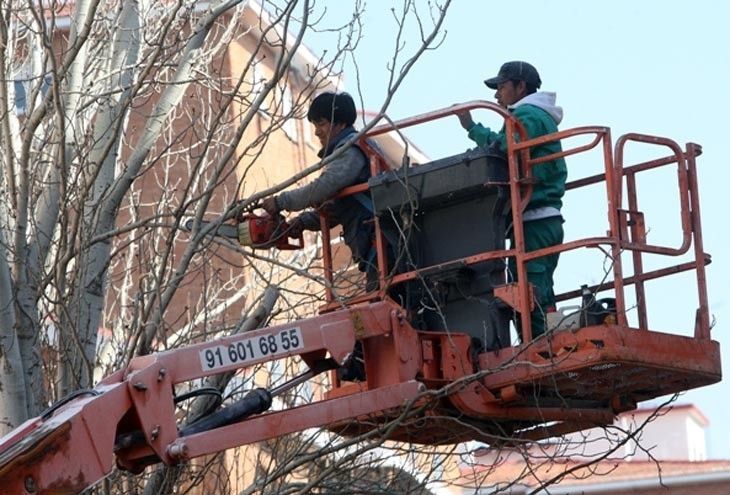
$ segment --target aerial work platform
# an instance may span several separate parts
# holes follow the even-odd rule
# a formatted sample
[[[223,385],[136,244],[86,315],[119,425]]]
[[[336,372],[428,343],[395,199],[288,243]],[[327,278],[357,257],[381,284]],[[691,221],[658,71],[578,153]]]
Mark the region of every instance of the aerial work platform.
[[[702,149],[692,142],[682,148],[669,139],[637,134],[624,135],[614,143],[607,127],[582,127],[528,140],[519,122],[497,104],[471,102],[377,127],[366,134],[361,143],[371,162],[371,180],[342,191],[341,195],[368,193],[373,203],[378,289],[345,297],[338,292],[330,233],[324,216],[322,233],[326,304],[317,316],[137,358],[90,390],[78,391],[0,439],[0,486],[10,493],[77,493],[106,476],[115,466],[135,473],[154,463],[176,464],[189,459],[319,426],[345,436],[369,433],[383,439],[434,445],[476,440],[492,444],[536,440],[612,423],[616,414],[636,408],[639,402],[718,382],[722,378],[719,344],[712,340],[705,272],[711,258],[703,249],[696,161]],[[573,166],[565,200],[569,204],[572,192],[590,186],[602,189],[584,206],[605,217],[606,232],[527,253],[521,221],[533,187],[532,167],[561,156],[570,161],[591,150],[599,154],[600,173],[582,176]],[[508,138],[506,154],[480,149],[428,163],[391,170],[366,138],[474,109],[484,109],[502,116]],[[597,249],[611,262],[605,280],[557,295],[558,302],[581,301],[575,312],[557,320],[544,335],[533,338],[529,315],[535,305],[525,266],[529,260],[553,253],[566,253]],[[298,359],[307,370],[271,390],[258,388],[188,424],[178,424],[176,385],[292,357]],[[677,247],[649,244],[645,214],[639,202],[637,176],[658,169],[676,169],[681,244]],[[660,284],[681,273],[695,284],[683,284],[685,307],[671,310],[693,314],[693,328],[656,328],[651,326],[647,283]],[[310,403],[272,411],[272,399],[323,372],[330,372],[331,386]],[[662,149],[667,155],[630,165],[623,164],[627,143]],[[336,372],[361,348],[365,375],[361,381],[341,382]],[[528,155],[531,146],[557,140],[563,143],[563,152],[535,160]],[[515,261],[517,282],[505,272],[508,259]],[[513,226],[514,243],[507,246],[507,226]],[[644,269],[647,257],[652,255],[653,269]],[[577,138],[583,144],[566,146]]]

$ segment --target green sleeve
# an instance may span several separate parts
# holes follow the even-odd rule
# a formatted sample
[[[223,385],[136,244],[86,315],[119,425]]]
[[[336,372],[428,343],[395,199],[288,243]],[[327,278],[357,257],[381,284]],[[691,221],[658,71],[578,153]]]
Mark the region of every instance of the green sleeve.
[[[541,120],[535,113],[524,106],[513,109],[513,116],[522,123],[527,134],[528,139],[543,135],[547,132]],[[493,131],[479,123],[469,128],[468,137],[480,146],[487,146],[498,140],[500,143],[500,148],[506,152],[506,136],[504,129],[498,133]],[[520,141],[518,136],[517,141]]]
[[[543,122],[535,112],[535,110],[531,110],[526,106],[521,106],[514,109],[513,116],[518,119],[525,129],[527,135],[527,139],[531,139],[545,134],[549,131],[545,127]],[[504,135],[501,136],[503,146],[506,146],[506,140]]]
[[[494,140],[499,138],[499,134],[492,131],[488,128],[483,126],[479,123],[476,123],[469,129],[468,134],[469,139],[475,142],[480,146],[490,145]]]

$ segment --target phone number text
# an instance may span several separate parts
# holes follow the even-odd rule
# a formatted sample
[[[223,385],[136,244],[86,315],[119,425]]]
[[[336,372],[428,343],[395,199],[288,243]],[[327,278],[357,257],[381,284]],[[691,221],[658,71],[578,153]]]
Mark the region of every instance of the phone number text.
[[[234,365],[240,365],[263,358],[284,355],[290,352],[304,347],[301,329],[298,326],[275,333],[252,338],[244,338],[226,345],[219,345],[207,348],[200,351],[201,364],[204,371],[227,367]]]

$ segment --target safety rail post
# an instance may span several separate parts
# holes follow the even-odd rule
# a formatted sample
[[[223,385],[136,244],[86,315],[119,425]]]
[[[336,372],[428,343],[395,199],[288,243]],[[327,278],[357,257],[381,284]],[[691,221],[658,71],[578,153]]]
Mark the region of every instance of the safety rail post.
[[[374,225],[376,254],[378,266],[378,286],[380,291],[385,291],[386,287],[386,278],[388,270],[388,258],[386,255],[386,248],[387,246],[386,241],[381,229],[380,222],[380,218],[374,214],[373,219]]]
[[[334,301],[333,289],[334,285],[333,266],[331,247],[331,238],[328,219],[326,215],[320,213],[320,226],[322,238],[322,249],[323,267],[325,283],[325,298],[328,304]]]
[[[608,212],[607,211],[611,242],[611,252],[614,281],[616,317],[619,325],[626,326],[628,323],[625,310],[624,283],[621,256],[619,209],[621,205],[621,175],[621,164],[615,165],[613,154],[610,130],[607,130],[603,145]]]
[[[698,303],[697,318],[695,325],[694,338],[704,340],[710,340],[710,324],[705,264],[705,257],[701,224],[700,206],[696,165],[696,158],[701,152],[701,146],[689,142],[686,146],[686,161],[688,176],[688,187],[690,194],[692,226],[698,294]]]
[[[644,272],[642,251],[637,249],[632,250],[633,268],[633,273],[637,278],[634,286],[638,316],[639,329],[648,329],[648,318],[646,304],[645,282],[642,278]],[[638,203],[636,177],[635,173],[630,172],[626,174],[626,181],[628,205],[630,211],[639,211]],[[632,233],[632,239],[634,239],[635,226],[631,225]]]
[[[512,234],[514,242],[510,247],[515,260],[516,277],[518,294],[518,305],[517,309],[520,314],[521,337],[523,342],[531,342],[532,335],[531,313],[535,304],[530,291],[530,285],[527,279],[527,271],[525,257],[525,246],[523,216],[523,200],[528,202],[532,192],[532,186],[528,184],[525,198],[522,197],[522,187],[521,179],[523,174],[527,180],[532,175],[529,163],[529,149],[516,150],[515,124],[513,119],[505,119],[505,126],[507,153],[512,221]],[[526,136],[524,130],[520,127],[521,140],[525,140]],[[524,174],[520,173],[520,163],[524,170]]]
[[[380,227],[380,219],[373,213],[375,247],[378,266],[378,285],[379,291],[384,292],[386,289],[386,278],[388,274],[388,266],[386,253],[387,243]],[[369,143],[367,138],[363,137],[361,140],[361,146],[369,152],[371,178],[390,169],[377,149]]]

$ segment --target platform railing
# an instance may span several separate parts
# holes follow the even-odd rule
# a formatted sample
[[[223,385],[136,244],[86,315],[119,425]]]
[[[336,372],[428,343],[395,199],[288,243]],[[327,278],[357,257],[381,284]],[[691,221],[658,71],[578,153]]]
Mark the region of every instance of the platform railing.
[[[701,147],[693,143],[688,143],[684,152],[677,143],[669,139],[634,133],[621,136],[617,141],[615,148],[615,169],[618,176],[625,179],[628,210],[624,212],[626,217],[623,227],[621,243],[622,249],[631,251],[633,264],[635,297],[638,311],[639,329],[649,329],[646,301],[645,281],[672,273],[689,270],[696,270],[698,298],[698,307],[695,325],[695,338],[709,339],[709,310],[707,300],[705,265],[710,262],[709,256],[704,253],[701,226],[699,199],[699,192],[697,187],[696,158],[701,152]],[[637,184],[637,174],[668,165],[677,165],[677,184],[679,196],[679,209],[682,238],[681,244],[677,247],[655,245],[647,243],[643,215],[639,208]],[[668,156],[628,166],[624,166],[624,150],[627,144],[633,142],[669,148],[670,152]],[[688,252],[694,245],[694,260],[685,264],[671,266],[648,274],[644,272],[643,253],[670,256],[681,256]]]
[[[533,302],[530,286],[527,282],[527,262],[544,256],[586,248],[608,249],[612,260],[612,279],[588,288],[593,292],[614,290],[617,324],[628,327],[624,287],[632,284],[635,288],[640,329],[648,329],[644,282],[689,270],[696,270],[699,304],[695,329],[695,338],[710,339],[705,272],[704,267],[711,260],[703,251],[697,185],[695,157],[701,153],[698,145],[689,143],[685,153],[673,140],[639,134],[629,134],[619,137],[614,150],[609,127],[587,126],[570,129],[528,140],[523,127],[508,111],[493,103],[482,101],[472,101],[375,127],[365,137],[361,145],[369,156],[372,176],[387,170],[386,162],[373,148],[369,148],[365,139],[447,117],[469,110],[484,109],[494,112],[503,118],[507,140],[507,158],[513,231],[513,242],[509,249],[485,252],[433,266],[396,274],[387,273],[386,242],[378,217],[374,218],[379,278],[379,290],[356,297],[356,301],[378,300],[386,297],[388,287],[421,277],[425,273],[455,263],[470,265],[491,260],[514,258],[517,271],[517,282],[498,294],[522,314],[530,314]],[[532,191],[532,167],[548,161],[580,154],[595,149],[601,149],[603,173],[576,179],[565,184],[568,191],[604,182],[608,230],[607,235],[573,240],[535,251],[525,252],[523,224],[523,211],[529,202]],[[641,172],[673,164],[677,166],[680,201],[680,215],[683,235],[680,247],[651,245],[642,240],[635,176]],[[629,166],[623,166],[623,151],[627,142],[640,142],[664,146],[672,150],[669,156]],[[685,254],[694,245],[695,260],[647,272],[643,270],[642,252],[673,257]],[[588,141],[534,160],[528,156],[532,147],[546,143],[587,137]],[[327,283],[326,298],[330,305],[336,304],[331,288],[333,284],[333,272],[329,230],[323,227],[323,261]],[[621,259],[623,251],[632,251],[633,275],[624,279]],[[532,339],[530,318],[521,318],[523,343]],[[369,186],[364,183],[347,188],[340,193],[340,197],[367,191]],[[558,302],[581,296],[580,290],[555,295]],[[625,195],[628,203],[628,211],[621,208]],[[575,172],[568,161],[569,174]]]

